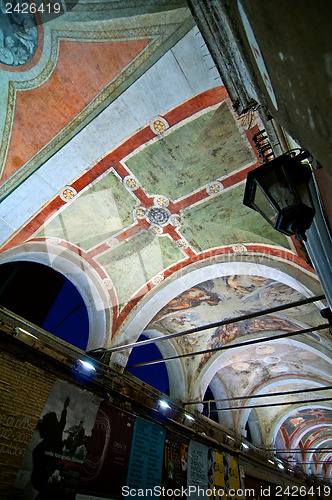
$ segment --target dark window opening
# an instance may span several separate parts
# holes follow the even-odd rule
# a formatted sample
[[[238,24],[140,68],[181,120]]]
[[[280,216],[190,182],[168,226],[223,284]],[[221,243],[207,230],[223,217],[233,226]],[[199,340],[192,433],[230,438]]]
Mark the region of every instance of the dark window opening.
[[[251,443],[252,443],[252,438],[250,428],[248,421],[247,422],[245,427],[246,433],[247,431],[246,440]]]
[[[38,263],[22,261],[18,261],[0,265],[0,304],[24,319],[42,328],[65,341],[83,350],[86,349],[89,333],[88,314],[81,296],[76,288],[65,276],[49,267]]]
[[[158,390],[164,394],[169,395],[169,382],[168,375],[165,363],[156,364],[127,369],[127,371],[139,379]],[[163,358],[158,348],[153,344],[148,344],[144,346],[133,348],[128,360],[128,366],[149,361],[152,361]],[[147,336],[141,335],[137,341],[147,340]]]
[[[214,411],[217,409],[215,402],[211,402],[210,404],[204,403],[204,409],[203,414],[212,420],[218,423],[219,422],[218,415],[218,411]],[[213,393],[210,388],[210,386],[208,386],[204,397],[204,401],[209,401],[215,399]]]

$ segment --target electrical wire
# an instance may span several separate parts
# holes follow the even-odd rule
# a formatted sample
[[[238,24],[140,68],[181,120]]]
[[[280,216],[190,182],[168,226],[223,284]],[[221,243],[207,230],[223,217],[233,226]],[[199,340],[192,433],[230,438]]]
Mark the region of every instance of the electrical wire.
[[[50,333],[52,333],[62,324],[75,312],[80,308],[83,306],[84,306],[84,302],[82,301],[62,319],[59,324],[50,331]]]
[[[327,386],[323,387],[318,387],[307,389],[303,389],[284,392],[284,391],[273,393],[266,394],[248,395],[228,398],[220,399],[212,399],[200,401],[192,401],[183,403],[184,405],[199,404],[203,404],[219,402],[225,402],[238,400],[245,399],[253,399],[270,397],[287,395],[292,394],[304,393],[331,390],[332,386]]]
[[[325,398],[309,400],[303,400],[286,402],[278,403],[263,404],[257,405],[246,405],[233,407],[223,408],[209,409],[209,412],[232,411],[233,410],[243,410],[253,408],[260,408],[269,407],[267,408],[278,406],[288,406],[292,405],[303,404],[319,402],[332,401],[332,397],[330,398]]]
[[[321,330],[329,328],[330,324],[324,324],[318,326],[300,330],[296,332],[291,332],[270,337],[261,339],[256,339],[249,341],[228,345],[224,345],[219,347],[183,354],[166,358],[161,358],[157,360],[144,362],[128,366],[127,369],[128,369],[166,362],[172,360],[186,357],[190,357],[198,355],[206,354],[223,350],[226,350],[238,347],[243,347],[264,342],[276,340],[289,337]]]
[[[140,347],[148,344],[167,340],[185,335],[189,335],[210,329],[216,328],[222,326],[240,322],[246,320],[251,319],[286,310],[295,307],[308,304],[308,303],[317,302],[326,298],[325,295],[311,297],[290,303],[266,309],[262,311],[258,311],[244,315],[235,317],[201,326],[196,327],[188,330],[146,340],[125,345],[114,347],[106,351],[111,353],[127,349]]]

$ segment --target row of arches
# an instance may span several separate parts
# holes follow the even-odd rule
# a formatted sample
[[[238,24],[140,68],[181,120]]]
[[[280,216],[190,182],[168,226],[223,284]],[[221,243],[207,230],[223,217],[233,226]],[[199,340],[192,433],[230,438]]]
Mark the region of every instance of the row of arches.
[[[184,345],[172,338],[124,351],[128,356],[127,366],[148,361],[161,360],[149,367],[127,368],[130,372],[180,403],[193,403],[186,408],[201,411],[218,422],[223,428],[263,449],[282,448],[281,456],[296,460],[304,442],[322,449],[330,442],[330,437],[322,435],[311,441],[309,437],[319,429],[325,432],[332,424],[330,403],[314,403],[305,391],[332,386],[332,381],[328,371],[330,366],[329,345],[325,337],[314,332],[312,336],[305,336],[272,340],[280,331],[271,329],[249,332],[244,336],[246,340],[262,338],[261,349],[257,352],[257,345],[237,347],[239,337],[229,338],[225,343],[226,349],[214,352],[210,357],[195,356],[195,352],[214,334],[210,330],[199,335],[196,343]],[[157,314],[172,300],[188,290],[207,282],[229,276],[253,276],[275,281],[305,298],[319,294],[319,284],[314,276],[285,261],[277,263],[269,257],[261,257],[258,264],[252,256],[236,256],[232,262],[217,260],[200,262],[183,270],[148,293],[132,310],[115,335],[111,336],[112,305],[102,269],[97,269],[75,251],[46,241],[31,241],[3,253],[0,258],[0,274],[8,276],[7,288],[3,286],[3,291],[20,287],[29,295],[31,312],[34,307],[40,312],[42,304],[40,296],[33,302],[34,292],[43,290],[53,303],[61,299],[61,294],[67,292],[63,299],[69,303],[76,296],[72,309],[76,309],[69,317],[74,318],[75,327],[69,327],[70,332],[65,340],[87,351],[105,349],[135,343],[145,339],[162,339],[169,333],[161,321],[153,321]],[[306,471],[312,471],[315,452],[303,450]],[[322,416],[314,421],[301,415],[301,411],[321,410]],[[308,326],[305,313],[302,320],[290,318],[299,329]],[[324,303],[317,301],[312,307],[317,316]],[[283,393],[280,406],[269,404],[270,401],[281,401],[273,393]],[[287,312],[276,317],[280,320],[289,320]],[[174,319],[168,308],[165,318],[169,321]],[[317,463],[321,473],[328,474],[328,466],[324,469]],[[290,427],[296,423],[298,428],[292,435]],[[43,318],[41,326],[50,331]],[[324,459],[327,463],[330,456],[328,452]],[[76,315],[81,308],[81,319]],[[290,352],[294,360],[287,359]],[[63,318],[57,317],[57,323],[61,322]],[[59,334],[56,328],[52,334]]]

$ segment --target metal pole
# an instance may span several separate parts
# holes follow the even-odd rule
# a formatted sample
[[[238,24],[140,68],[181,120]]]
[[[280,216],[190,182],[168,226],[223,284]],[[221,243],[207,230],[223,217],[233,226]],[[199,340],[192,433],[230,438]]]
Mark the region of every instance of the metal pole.
[[[239,410],[243,410],[253,408],[251,409],[259,408],[279,406],[292,405],[310,403],[318,402],[331,401],[332,397],[330,398],[325,398],[310,400],[304,400],[289,402],[275,403],[256,405],[248,405],[233,407],[214,409],[210,410],[210,412],[228,411]]]
[[[238,347],[242,347],[254,344],[281,339],[284,338],[294,336],[328,328],[329,328],[329,324],[324,324],[306,329],[300,330],[296,332],[290,332],[285,334],[275,335],[272,337],[260,339],[257,339],[249,341],[213,348],[192,353],[188,353],[170,357],[166,358],[161,358],[157,360],[140,363],[128,366],[127,369],[130,368],[145,366],[164,362],[176,359],[193,356],[215,352],[223,350],[226,350]]]
[[[204,404],[209,402],[213,403],[218,402],[225,402],[238,400],[243,399],[253,399],[270,397],[286,395],[292,394],[313,392],[320,391],[331,390],[332,386],[328,386],[324,387],[317,387],[309,389],[297,390],[285,392],[279,392],[267,394],[251,395],[241,396],[222,399],[209,399],[209,400],[185,402],[184,405],[199,404]]]
[[[196,333],[202,331],[230,324],[236,323],[241,321],[258,317],[296,307],[325,299],[325,295],[321,295],[317,296],[304,299],[287,304],[248,314],[228,319],[202,326],[197,327],[181,332],[179,332],[155,338],[120,346],[108,349],[104,352],[110,353],[120,351],[131,348],[135,348],[152,343],[163,341],[182,336]]]

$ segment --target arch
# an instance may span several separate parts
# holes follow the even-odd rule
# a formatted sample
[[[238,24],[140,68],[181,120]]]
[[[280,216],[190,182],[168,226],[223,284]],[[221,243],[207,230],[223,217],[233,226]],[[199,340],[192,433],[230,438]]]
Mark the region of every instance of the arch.
[[[316,465],[317,474],[322,476],[320,477],[324,478],[329,476],[326,475],[326,468],[332,460],[331,453],[332,452],[327,452],[320,454],[318,457],[318,461]]]
[[[290,443],[290,448],[295,449],[299,444],[299,443],[304,436],[308,433],[314,430],[316,430],[322,428],[326,430],[327,427],[332,427],[332,422],[330,423],[325,422],[321,422],[317,421],[319,422],[314,422],[310,423],[310,422],[296,435]],[[324,408],[321,406],[315,406],[315,408]],[[331,407],[327,409],[331,410]]]
[[[76,252],[62,246],[45,241],[32,241],[11,249],[5,252],[0,255],[0,264],[18,261],[30,261],[45,265],[64,275],[78,290],[85,304],[87,310],[89,321],[89,338],[87,347],[87,351],[103,347],[107,344],[107,338],[109,334],[111,321],[111,314],[109,304],[109,296],[101,278],[89,262]]]
[[[272,446],[276,439],[277,434],[280,428],[286,420],[290,417],[295,413],[301,410],[308,410],[308,408],[318,408],[330,410],[332,409],[329,406],[320,404],[320,405],[309,404],[307,405],[302,405],[285,412],[277,420],[275,424],[271,429],[268,436],[267,442]],[[307,427],[299,434],[300,438],[297,440],[296,438],[296,446],[294,442],[289,443],[290,448],[295,448],[303,437],[308,431],[311,427]],[[321,426],[322,424],[317,425]]]
[[[37,326],[68,343],[82,350],[86,350],[89,334],[89,324],[87,311],[81,295],[75,286],[62,274],[49,267],[39,263],[28,261],[17,261],[8,263],[1,263],[0,268],[0,303],[4,307],[27,322]]]
[[[115,346],[121,337],[121,342],[135,342],[144,329],[158,312],[173,299],[188,289],[208,280],[236,274],[260,276],[273,279],[291,287],[306,297],[311,297],[318,293],[319,283],[316,277],[311,273],[305,272],[295,265],[284,259],[262,256],[258,257],[246,256],[233,256],[236,260],[229,262],[222,261],[229,256],[222,255],[216,257],[213,263],[209,260],[196,262],[175,273],[150,292],[146,294],[138,304],[128,315],[125,322],[119,328],[117,334],[113,341]],[[302,272],[303,283],[296,278]],[[316,302],[320,309],[324,307],[323,303]]]
[[[332,443],[332,435],[331,432],[329,436],[320,435],[322,436],[318,435],[316,439],[315,439],[310,443],[310,447],[312,448],[317,447],[317,451],[319,452],[319,448],[322,447],[328,443]],[[311,452],[306,452],[307,457],[305,461],[309,462],[313,460],[313,456],[316,451],[309,451]]]
[[[262,384],[249,395],[247,400],[242,411],[238,424],[240,429],[244,428],[249,417],[252,409],[246,407],[247,404],[252,406],[251,396],[263,394],[267,392],[276,387],[280,387],[284,385],[291,383],[295,385],[306,385],[310,384],[316,387],[324,386],[324,384],[310,378],[306,377],[300,379],[294,375],[285,374],[277,377],[272,378],[268,380],[263,384]],[[279,418],[276,423],[271,422],[270,425],[271,425],[269,434],[266,442],[267,446],[273,446],[276,440],[279,430],[283,423],[288,417],[283,419],[281,424]],[[274,437],[271,440],[271,435]],[[327,380],[326,383],[330,383]],[[290,412],[293,413],[293,410]]]
[[[176,400],[182,401],[185,399],[186,391],[186,385],[183,367],[180,359],[175,359],[169,361],[165,364],[168,376],[169,383],[170,397]],[[170,340],[166,340],[155,344],[159,350],[163,358],[175,356],[178,354],[174,346]],[[163,337],[163,334],[156,330],[145,330],[142,334],[150,339],[155,338]]]
[[[231,358],[240,352],[246,350],[245,346],[240,347],[235,347],[229,351],[223,351],[215,353],[206,364],[195,381],[195,385],[191,389],[191,400],[198,400],[203,397],[209,384],[217,372],[225,366]],[[246,408],[246,405],[251,405],[250,399],[253,394],[260,394],[267,390],[267,386],[270,389],[281,384],[284,385],[290,382],[297,383],[309,383],[318,386],[323,385],[323,380],[321,383],[312,379],[308,376],[300,379],[296,375],[286,374],[268,380],[259,386],[259,389],[255,389],[253,393],[248,394],[246,403],[241,411],[240,416],[236,424],[236,431],[239,435],[244,434],[245,426],[251,412],[252,408]],[[330,358],[313,347],[307,344],[303,341],[295,340],[273,340],[272,336],[270,343],[282,343],[287,344],[290,342],[294,345],[309,350],[325,360],[330,362]],[[273,442],[270,436],[266,442],[270,443],[274,442],[281,423],[274,433],[275,428],[278,424],[276,423],[270,431],[269,436],[273,435]],[[236,344],[237,340],[229,342],[229,345]],[[332,377],[331,380],[325,382],[327,385],[332,383]],[[249,335],[246,337],[249,341],[253,336]],[[257,333],[265,333],[263,332],[257,332],[253,338],[257,338]],[[268,332],[272,335],[274,332]]]
[[[227,395],[226,390],[219,377],[217,372],[210,382],[208,386],[210,387],[214,397],[214,399],[226,399]],[[218,411],[218,418],[219,424],[232,430],[234,424],[232,415],[232,411],[222,412]],[[216,402],[217,409],[221,409],[227,405],[227,403],[220,402]],[[205,394],[206,390],[204,393]]]

